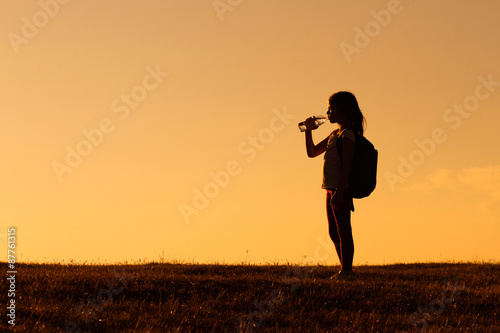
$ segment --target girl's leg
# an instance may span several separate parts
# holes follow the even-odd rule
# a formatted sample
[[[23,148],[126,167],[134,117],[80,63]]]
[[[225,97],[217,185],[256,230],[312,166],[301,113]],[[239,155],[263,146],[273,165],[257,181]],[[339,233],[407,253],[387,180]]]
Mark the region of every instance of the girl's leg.
[[[340,263],[342,263],[341,244],[336,221],[333,208],[331,204],[331,200],[333,195],[332,191],[328,190],[327,191],[326,205],[327,211],[327,215],[329,227],[329,234],[331,239],[335,246],[338,256]]]
[[[349,203],[351,200],[349,195],[345,195],[346,204],[344,206],[337,209],[332,209],[336,224],[337,229],[337,233],[340,239],[340,247],[342,270],[348,272],[352,271],[352,266],[354,251],[354,246],[351,225],[351,206]]]

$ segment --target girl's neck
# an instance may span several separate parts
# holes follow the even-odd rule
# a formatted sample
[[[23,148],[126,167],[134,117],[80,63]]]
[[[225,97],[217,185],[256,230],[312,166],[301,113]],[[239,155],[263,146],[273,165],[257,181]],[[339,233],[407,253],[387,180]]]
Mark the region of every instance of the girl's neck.
[[[343,123],[339,123],[339,132],[341,132],[346,129],[350,128],[351,127],[347,124]]]

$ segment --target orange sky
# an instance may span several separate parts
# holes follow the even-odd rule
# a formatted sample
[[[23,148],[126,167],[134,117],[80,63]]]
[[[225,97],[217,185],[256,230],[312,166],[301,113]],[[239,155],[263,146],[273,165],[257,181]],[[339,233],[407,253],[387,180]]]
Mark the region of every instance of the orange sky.
[[[354,264],[426,261],[500,260],[500,157],[497,152],[500,99],[500,3],[496,1],[375,1],[359,3],[342,1],[153,1],[71,1],[67,0],[7,1],[0,2],[2,40],[0,44],[1,93],[0,148],[4,157],[0,166],[1,244],[6,244],[7,227],[16,226],[18,260],[123,262],[141,259],[237,263],[302,262],[336,264],[327,233],[325,194],[321,187],[322,157],[308,160],[297,123],[312,115],[326,114],[327,98],[340,89],[354,92],[369,124],[365,134],[379,150],[378,189],[368,198],[356,201],[352,221],[356,251]],[[336,127],[327,123],[312,134],[317,143]]]

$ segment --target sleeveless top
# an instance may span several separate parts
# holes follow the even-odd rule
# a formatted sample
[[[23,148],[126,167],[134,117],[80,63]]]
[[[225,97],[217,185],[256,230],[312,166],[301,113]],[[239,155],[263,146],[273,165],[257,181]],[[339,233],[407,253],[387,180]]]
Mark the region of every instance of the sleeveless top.
[[[327,142],[327,146],[326,151],[324,155],[323,172],[323,177],[322,188],[325,189],[333,190],[337,188],[339,184],[342,164],[337,147],[337,139],[339,136],[343,138],[342,139],[346,138],[350,140],[355,144],[356,138],[354,131],[350,129],[345,129],[340,134],[338,129],[331,133]]]

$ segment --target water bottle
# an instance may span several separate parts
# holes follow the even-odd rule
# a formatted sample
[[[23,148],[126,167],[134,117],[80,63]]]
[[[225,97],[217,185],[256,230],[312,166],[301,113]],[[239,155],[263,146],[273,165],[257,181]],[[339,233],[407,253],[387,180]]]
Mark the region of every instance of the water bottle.
[[[316,126],[316,128],[321,125],[325,123],[326,121],[326,116],[322,115],[320,115],[314,117]],[[298,125],[301,132],[303,132],[306,130],[305,121],[304,122],[300,122]]]

